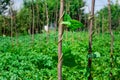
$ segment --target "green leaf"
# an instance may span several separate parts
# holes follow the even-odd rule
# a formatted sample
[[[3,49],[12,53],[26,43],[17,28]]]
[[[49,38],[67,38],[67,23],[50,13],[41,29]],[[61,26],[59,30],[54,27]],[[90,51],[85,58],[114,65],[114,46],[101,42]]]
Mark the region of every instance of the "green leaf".
[[[71,17],[67,14],[65,12],[64,17],[63,21],[64,20],[65,21],[70,21],[71,19]]]
[[[69,27],[70,29],[75,30],[80,27],[83,27],[83,24],[80,22],[76,20],[72,19],[71,21],[70,19],[71,25]]]
[[[97,57],[95,58],[99,58],[101,56],[99,52],[95,52],[94,55]]]
[[[60,23],[65,25],[72,30],[75,30],[80,27],[83,27],[83,24],[77,20],[73,19],[67,14],[65,14],[64,17],[63,21],[64,22]]]

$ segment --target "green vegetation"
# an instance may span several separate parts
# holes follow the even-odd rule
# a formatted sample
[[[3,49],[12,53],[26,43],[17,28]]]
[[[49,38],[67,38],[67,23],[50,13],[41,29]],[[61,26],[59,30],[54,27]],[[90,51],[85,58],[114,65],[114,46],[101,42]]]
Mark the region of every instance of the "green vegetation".
[[[9,15],[5,16],[0,14],[0,26],[1,24],[0,31],[0,35],[8,35],[10,36],[11,31],[13,34],[14,37],[17,31],[18,34],[28,34],[32,33],[33,22],[32,19],[36,20],[34,22],[34,29],[35,33],[41,33],[41,32],[44,28],[45,25],[47,25],[47,19],[46,19],[48,15],[49,20],[48,19],[49,26],[52,22],[53,24],[54,22],[55,26],[52,26],[57,28],[58,23],[57,23],[59,19],[59,14],[60,4],[59,0],[33,0],[35,2],[32,2],[32,0],[27,0],[23,0],[23,7],[19,10],[21,11],[19,11],[12,9],[11,13],[9,13],[5,12]],[[72,1],[74,0],[69,1],[71,0],[66,0],[65,3],[65,7],[64,12],[65,10],[68,14],[69,13],[72,18],[72,19],[79,20],[80,16],[84,14],[82,9],[82,11],[80,11],[79,8],[84,6],[85,4],[86,3],[82,0],[78,0]],[[2,8],[4,11],[4,7],[3,9],[1,6],[4,4],[0,4],[0,10]],[[81,20],[82,24],[84,22],[84,18],[82,18]],[[4,2],[9,1],[11,0],[9,0],[3,0]],[[15,6],[13,5],[15,4],[11,4],[12,7]],[[11,26],[11,21],[13,22]],[[12,0],[11,1],[11,3],[14,1]],[[11,29],[10,28],[12,27],[12,32]],[[9,5],[8,5],[9,7],[11,6]],[[30,32],[27,31],[30,30]],[[10,2],[8,2],[9,3],[10,5]],[[34,18],[33,16],[34,14]],[[75,5],[77,6],[74,6]],[[48,14],[47,13],[48,11]],[[82,14],[79,14],[80,13]],[[14,18],[11,18],[12,17]]]
[[[67,25],[65,26],[72,30],[75,30],[81,27],[83,27],[83,24],[79,21],[71,18],[68,14],[64,14],[64,19],[62,23],[62,24]]]
[[[120,5],[118,0],[116,0],[116,4],[113,0],[107,0],[107,4],[100,10],[95,9],[99,9],[96,3],[97,0],[91,0],[91,2],[89,5],[90,0],[18,0],[23,2],[22,6],[16,6],[17,0],[0,0],[0,80],[58,80],[98,80],[119,80],[120,68],[120,41],[119,43],[120,37]],[[88,8],[89,13],[85,13],[85,12]],[[17,7],[21,7],[18,11]],[[92,5],[91,8],[88,6]],[[99,0],[102,2],[104,1]],[[89,1],[88,3],[85,2]]]
[[[96,27],[100,27],[100,31],[103,32],[108,31],[108,27],[107,26],[109,25],[108,20],[108,8],[106,5],[105,7],[96,13],[99,15],[96,15],[96,23],[94,24],[98,25]],[[120,16],[119,18],[120,14],[120,5],[116,4],[111,4],[111,17],[112,21],[111,26],[112,24],[112,29],[118,31],[120,30]],[[97,28],[97,29],[98,29],[99,28]]]
[[[39,34],[35,35],[34,43],[31,44],[32,40],[30,42],[31,36],[22,36],[18,37],[18,41],[14,36],[12,44],[11,42],[11,38],[9,37],[0,37],[0,80],[57,80],[57,39],[57,34],[51,32],[49,36],[49,41],[47,41],[46,39],[47,34]],[[108,80],[109,78],[110,64],[110,54],[109,56],[110,50],[110,35],[106,33],[104,34],[97,35],[93,35],[93,55],[91,55],[87,56],[88,50],[88,33],[86,32],[64,32],[63,39],[63,80],[86,80],[88,75],[87,70],[87,61],[88,57],[92,57],[92,75],[94,80]],[[116,80],[120,79],[120,75],[119,77],[120,71],[120,52],[119,54],[120,48],[120,41],[119,43],[120,38],[120,34],[116,33],[115,32],[114,51],[114,57],[113,61],[114,67],[113,65],[112,71],[114,79],[112,80]],[[46,45],[46,40],[47,42],[47,44]]]

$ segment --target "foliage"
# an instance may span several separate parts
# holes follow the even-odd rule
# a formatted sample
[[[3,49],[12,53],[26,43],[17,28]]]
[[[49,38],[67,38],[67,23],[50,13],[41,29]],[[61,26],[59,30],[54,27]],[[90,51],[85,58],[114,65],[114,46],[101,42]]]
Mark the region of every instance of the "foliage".
[[[13,27],[12,25],[13,29],[12,32],[14,37],[15,33],[16,34],[15,28],[16,30],[17,28],[17,32],[20,34],[29,34],[29,31],[32,32],[32,24],[33,26],[32,22],[33,18],[32,20],[32,12],[33,14],[32,10],[34,7],[34,32],[37,33],[41,33],[42,31],[42,30],[47,23],[47,22],[46,18],[47,20],[46,8],[48,11],[49,24],[50,28],[52,23],[56,25],[52,25],[52,27],[58,28],[57,27],[57,23],[59,19],[59,13],[60,5],[59,0],[33,0],[34,2],[32,6],[32,1],[30,0],[23,0],[23,7],[21,7],[21,9],[17,11],[16,12],[13,7],[13,11],[17,13],[13,13]],[[83,0],[78,0],[72,1],[66,0],[65,3],[65,10],[69,9],[69,10],[65,12],[69,12],[71,17],[76,20],[78,20],[78,17],[75,16],[79,16],[78,14],[84,15],[82,10],[82,13],[79,9],[79,8],[84,6],[84,4]],[[10,11],[9,10],[5,11],[9,13],[9,15],[2,17],[0,17],[0,21],[2,18],[2,21],[0,23],[2,26],[0,28],[1,33],[0,34],[1,35],[6,34],[4,35],[10,35],[11,19],[10,15]],[[10,1],[8,0],[0,0],[3,1]],[[6,33],[3,32],[3,30],[6,32]],[[12,5],[10,6],[14,7]],[[4,10],[2,9],[0,9],[0,10]],[[4,16],[2,15],[0,15],[0,16]],[[69,5],[68,7],[66,6]],[[82,22],[84,21],[83,19]],[[2,3],[1,5],[3,5]],[[8,5],[7,3],[6,5]],[[14,3],[13,4],[14,6]],[[3,20],[4,19],[6,20]]]
[[[110,29],[108,27],[108,8],[106,5],[104,8],[97,12],[99,13],[96,14],[99,14],[95,16],[97,16],[96,21],[97,19],[96,24],[100,26],[100,27],[103,26],[105,30],[106,30]],[[115,4],[111,4],[111,13],[112,17],[111,15],[112,23],[112,29],[116,30],[119,29],[119,23],[120,17],[119,19],[120,13],[120,5]]]
[[[15,37],[12,39],[14,43],[11,43],[11,38],[9,37],[0,37],[0,80],[47,80],[51,79],[52,80],[56,80],[57,78],[57,39],[57,34],[51,32],[49,36],[49,41],[46,40],[46,34],[39,34],[35,35],[34,43],[31,42],[31,36],[22,36],[18,37],[18,43],[16,38]],[[66,30],[63,36],[63,62],[63,79],[66,80],[77,80],[75,79],[82,80],[86,80],[88,75],[89,75],[87,71],[87,63],[88,55],[87,57],[88,49],[88,33],[86,32],[66,32]],[[104,80],[109,79],[110,65],[110,54],[109,56],[110,50],[110,35],[106,33],[103,35],[96,35],[93,39],[93,46],[92,73],[94,80]],[[114,53],[114,63],[113,61],[114,66],[112,69],[114,80],[116,80],[120,79],[120,67],[119,69],[120,61],[120,55],[119,53],[120,49],[119,44],[120,46],[120,41],[119,43],[120,38],[119,33],[115,33]],[[70,36],[74,35],[73,38]]]
[[[3,12],[4,13],[5,10],[8,9],[7,7],[10,1],[11,0],[0,0],[0,16]]]
[[[64,15],[64,19],[62,23],[62,24],[67,25],[67,27],[71,29],[71,30],[75,30],[79,28],[79,27],[83,27],[83,24],[80,22],[74,19],[70,19],[72,18],[67,14]]]

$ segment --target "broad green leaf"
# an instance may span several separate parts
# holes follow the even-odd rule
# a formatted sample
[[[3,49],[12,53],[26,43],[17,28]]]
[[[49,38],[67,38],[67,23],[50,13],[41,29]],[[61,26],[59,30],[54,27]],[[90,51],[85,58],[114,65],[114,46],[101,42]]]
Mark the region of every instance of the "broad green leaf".
[[[83,27],[83,24],[77,20],[73,19],[67,14],[65,14],[64,17],[64,21],[61,23],[65,25],[72,30],[75,30],[80,27]]]
[[[97,58],[101,57],[100,53],[99,52],[95,52],[94,54],[96,57]]]
[[[64,20],[65,21],[70,21],[71,19],[71,17],[67,14],[65,12],[64,17],[63,21]]]

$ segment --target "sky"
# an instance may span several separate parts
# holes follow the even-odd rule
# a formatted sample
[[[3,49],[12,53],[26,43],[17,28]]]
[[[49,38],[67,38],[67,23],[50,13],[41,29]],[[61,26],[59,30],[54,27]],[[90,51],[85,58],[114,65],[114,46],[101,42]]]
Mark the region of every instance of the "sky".
[[[14,0],[14,8],[17,10],[21,8],[22,8],[23,0]]]
[[[101,9],[105,6],[107,6],[107,1],[109,0],[96,0],[95,5],[95,12],[99,11]],[[23,0],[14,0],[15,1],[15,5],[14,6],[16,10],[17,8],[17,10],[21,8],[23,3]],[[87,2],[86,3],[87,7],[85,9],[85,13],[88,13],[91,7],[91,1],[93,0],[83,0]],[[115,3],[116,0],[110,0],[114,3]],[[120,0],[118,0],[119,2],[120,5]]]
[[[108,2],[107,1],[109,0],[95,0],[95,12],[99,11],[101,9],[105,6],[107,6]],[[87,6],[85,10],[85,13],[88,13],[89,12],[91,8],[91,4],[92,0],[83,0],[85,1]],[[114,3],[117,1],[115,0],[110,0]],[[120,3],[120,0],[119,1]]]

